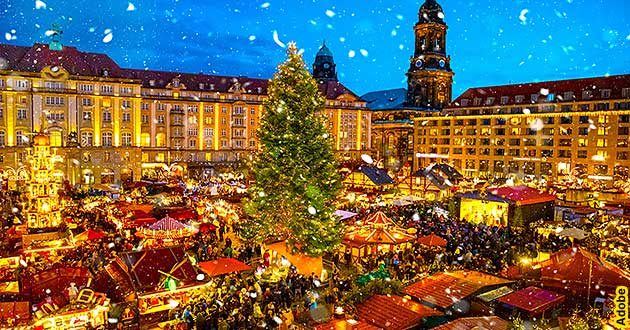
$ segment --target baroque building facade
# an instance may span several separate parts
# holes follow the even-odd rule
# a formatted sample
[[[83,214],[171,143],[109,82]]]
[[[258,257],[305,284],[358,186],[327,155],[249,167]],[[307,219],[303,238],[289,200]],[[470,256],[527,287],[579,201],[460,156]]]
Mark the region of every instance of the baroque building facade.
[[[367,106],[372,112],[372,138],[373,154],[385,167],[397,170],[407,164],[411,166],[415,165],[414,160],[414,120],[420,117],[436,115],[451,102],[452,93],[453,72],[451,68],[450,58],[446,51],[446,35],[448,27],[444,20],[443,8],[434,0],[425,0],[418,11],[418,21],[414,27],[415,42],[414,47],[414,54],[410,57],[407,75],[407,88],[378,91],[368,93],[360,97],[367,102]]]
[[[144,178],[164,177],[167,173],[200,177],[218,165],[233,165],[252,155],[259,148],[256,134],[268,81],[261,79],[120,68],[108,55],[88,52],[61,45],[58,30],[49,44],[36,44],[30,47],[0,44],[0,166],[4,181],[14,185],[28,180],[27,161],[33,138],[39,132],[49,135],[51,148],[56,153],[55,172],[73,184],[116,183]],[[371,114],[361,99],[337,80],[336,68],[330,50],[324,44],[317,55],[314,66],[321,93],[326,99],[326,109],[321,115],[328,118],[336,149],[341,158],[356,158],[370,149]]]

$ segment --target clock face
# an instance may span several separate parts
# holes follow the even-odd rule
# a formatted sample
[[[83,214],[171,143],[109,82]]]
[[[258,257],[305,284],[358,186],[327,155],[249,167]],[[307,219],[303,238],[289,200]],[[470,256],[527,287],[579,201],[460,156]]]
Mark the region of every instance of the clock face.
[[[323,66],[324,69],[326,69],[330,68],[330,64],[328,63],[324,63]]]
[[[439,61],[440,68],[441,66],[442,68],[445,67],[446,62],[442,59]]]
[[[418,60],[415,62],[415,66],[418,68],[421,68],[423,66],[423,62],[422,60]]]

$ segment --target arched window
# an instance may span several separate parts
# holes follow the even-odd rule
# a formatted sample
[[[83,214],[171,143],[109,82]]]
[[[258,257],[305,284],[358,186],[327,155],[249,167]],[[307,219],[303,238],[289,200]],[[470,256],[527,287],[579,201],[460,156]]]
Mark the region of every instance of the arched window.
[[[132,145],[132,137],[131,133],[127,132],[123,132],[121,135],[122,141],[122,146],[123,146],[127,147]]]
[[[93,146],[93,133],[91,132],[81,132],[81,145],[85,147],[88,147]]]
[[[107,147],[111,147],[112,145],[112,133],[110,132],[103,132],[102,135],[102,146]]]

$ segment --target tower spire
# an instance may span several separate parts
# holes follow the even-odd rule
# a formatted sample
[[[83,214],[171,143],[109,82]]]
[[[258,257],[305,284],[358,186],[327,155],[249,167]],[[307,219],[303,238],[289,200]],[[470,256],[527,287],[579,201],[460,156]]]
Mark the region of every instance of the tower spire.
[[[51,28],[47,34],[48,35],[50,36],[49,48],[50,50],[59,51],[63,50],[63,46],[61,43],[61,36],[63,33],[59,24],[57,23],[53,23],[51,27]]]

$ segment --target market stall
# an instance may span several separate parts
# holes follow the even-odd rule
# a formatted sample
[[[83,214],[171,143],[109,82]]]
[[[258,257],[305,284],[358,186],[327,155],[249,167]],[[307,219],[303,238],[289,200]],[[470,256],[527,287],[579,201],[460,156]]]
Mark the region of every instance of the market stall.
[[[513,292],[512,292],[497,299],[497,301],[503,304],[506,308],[510,310],[510,315],[513,315],[511,311],[516,309],[521,315],[525,314],[531,318],[542,315],[547,311],[563,303],[565,299],[564,295],[532,286],[526,288]]]
[[[139,237],[143,237],[146,241],[145,246],[155,246],[178,245],[178,239],[191,236],[194,234],[190,227],[168,216],[147,227],[141,229],[135,234]]]
[[[373,166],[361,166],[344,178],[343,182],[348,188],[352,189],[373,191],[376,190],[385,190],[393,187],[394,181],[389,175],[385,169],[380,168]]]
[[[423,320],[429,317],[441,316],[443,313],[411,300],[395,295],[374,295],[356,306],[359,320],[361,320],[383,329],[400,330],[411,329],[420,327]]]

